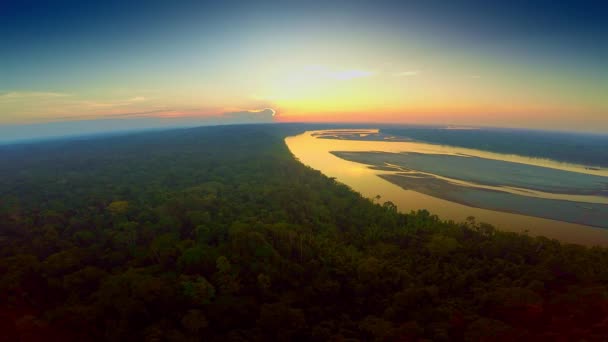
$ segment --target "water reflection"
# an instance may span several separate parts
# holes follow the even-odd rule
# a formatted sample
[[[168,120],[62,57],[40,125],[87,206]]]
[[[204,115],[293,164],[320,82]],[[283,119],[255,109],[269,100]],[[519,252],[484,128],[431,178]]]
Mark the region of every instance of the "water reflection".
[[[527,231],[535,235],[543,235],[569,242],[588,244],[608,245],[608,230],[553,220],[476,208],[429,196],[416,191],[406,190],[377,176],[395,174],[395,170],[373,170],[366,165],[345,160],[333,155],[331,151],[372,151],[400,153],[405,151],[432,154],[463,155],[548,167],[554,169],[570,171],[599,176],[608,176],[608,170],[589,170],[583,166],[540,159],[494,153],[470,149],[436,145],[407,141],[368,141],[339,139],[345,134],[356,134],[365,135],[377,133],[377,130],[331,130],[329,131],[310,131],[297,136],[286,138],[286,142],[292,153],[303,163],[326,174],[349,186],[366,197],[373,198],[377,195],[381,196],[381,201],[392,201],[403,211],[427,209],[445,219],[463,221],[469,216],[473,215],[480,221],[492,223],[500,229],[522,232]],[[608,198],[601,196],[573,195],[551,193],[533,190],[529,195],[541,198],[566,199],[595,203],[608,203]],[[530,193],[530,189],[511,188],[505,190],[515,193],[525,191]],[[330,135],[334,139],[325,139]]]

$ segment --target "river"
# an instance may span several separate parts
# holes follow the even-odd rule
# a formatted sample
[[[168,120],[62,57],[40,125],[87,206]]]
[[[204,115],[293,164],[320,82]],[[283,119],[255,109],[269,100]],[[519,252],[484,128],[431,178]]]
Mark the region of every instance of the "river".
[[[478,222],[487,222],[504,231],[527,232],[531,235],[541,235],[567,242],[583,244],[608,246],[608,229],[536,217],[478,208],[457,203],[405,189],[378,176],[395,174],[395,171],[375,170],[367,165],[342,159],[331,153],[336,151],[347,152],[413,152],[431,154],[466,155],[489,159],[506,161],[602,176],[607,176],[606,170],[590,170],[580,165],[566,164],[547,160],[500,154],[476,150],[408,141],[371,141],[336,139],[327,139],[327,135],[339,133],[339,129],[329,131],[308,131],[297,136],[287,137],[285,141],[289,149],[300,162],[327,175],[347,185],[364,196],[373,199],[378,195],[382,196],[379,202],[392,201],[402,213],[420,209],[426,209],[444,219],[460,222],[473,215]],[[533,197],[573,200],[594,203],[608,203],[608,198],[600,196],[589,196],[558,194],[527,190]],[[361,130],[361,135],[372,134],[378,130]],[[522,189],[506,189],[514,193],[523,191]],[[326,134],[326,138],[319,137]]]

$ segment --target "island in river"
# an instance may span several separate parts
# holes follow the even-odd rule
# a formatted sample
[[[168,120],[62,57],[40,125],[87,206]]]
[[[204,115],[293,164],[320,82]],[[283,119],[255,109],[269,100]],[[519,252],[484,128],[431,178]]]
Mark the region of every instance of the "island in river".
[[[604,177],[517,163],[474,157],[454,155],[410,153],[364,152],[331,152],[336,156],[351,161],[369,165],[378,170],[393,170],[397,172],[379,176],[407,190],[411,190],[435,197],[474,207],[521,214],[599,227],[608,229],[608,204],[546,198],[533,196],[540,192],[566,195],[588,195],[605,196],[608,201],[608,179]],[[516,194],[513,190],[520,190]]]
[[[380,195],[382,201],[391,200],[403,211],[426,209],[438,214],[441,218],[458,221],[470,216],[495,225],[500,229],[520,231],[528,231],[532,234],[548,236],[566,241],[590,244],[608,244],[608,198],[608,175],[605,170],[583,165],[571,164],[548,160],[496,153],[465,148],[430,144],[409,139],[383,134],[377,130],[331,130],[308,132],[286,140],[292,152],[304,163],[325,173],[350,186],[370,198]]]

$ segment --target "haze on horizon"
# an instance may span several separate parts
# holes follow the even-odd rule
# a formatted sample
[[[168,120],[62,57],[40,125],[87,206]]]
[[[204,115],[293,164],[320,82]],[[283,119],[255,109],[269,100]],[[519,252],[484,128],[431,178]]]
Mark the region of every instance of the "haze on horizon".
[[[0,60],[0,127],[5,136],[17,126],[24,130],[56,122],[112,123],[110,127],[169,127],[185,123],[278,122],[359,122],[491,126],[608,133],[608,47],[607,5],[599,1],[555,2],[544,1],[491,3],[478,1],[436,1],[372,2],[362,1],[260,2],[150,1],[119,3],[9,1],[0,6],[0,40],[4,43]],[[77,131],[84,126],[66,125]]]

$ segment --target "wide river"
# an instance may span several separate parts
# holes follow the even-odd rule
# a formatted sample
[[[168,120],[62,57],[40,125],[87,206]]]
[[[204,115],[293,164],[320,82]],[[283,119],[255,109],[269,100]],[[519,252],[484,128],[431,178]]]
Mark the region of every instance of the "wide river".
[[[318,138],[321,135],[335,132],[339,130],[329,131],[308,131],[302,134],[285,139],[287,146],[297,159],[304,164],[342,182],[369,199],[381,195],[380,202],[391,201],[396,204],[400,211],[408,213],[412,210],[426,209],[444,219],[454,220],[458,222],[465,221],[468,216],[474,216],[478,222],[486,222],[492,224],[500,230],[522,232],[526,231],[531,235],[542,235],[563,241],[588,245],[597,245],[608,246],[608,230],[589,226],[529,216],[496,211],[473,207],[441,199],[403,188],[379,177],[378,175],[395,173],[395,171],[384,171],[372,169],[367,165],[346,160],[329,153],[334,151],[355,152],[377,151],[382,152],[415,152],[429,154],[465,155],[497,160],[506,161],[602,176],[608,176],[607,170],[588,170],[584,166],[562,163],[540,159],[494,153],[470,149],[406,141],[372,141]],[[531,195],[536,197],[589,202],[594,203],[608,203],[608,199],[601,196],[562,195],[538,192]],[[377,130],[360,131],[364,134],[377,132]],[[519,190],[513,188],[514,194]]]

